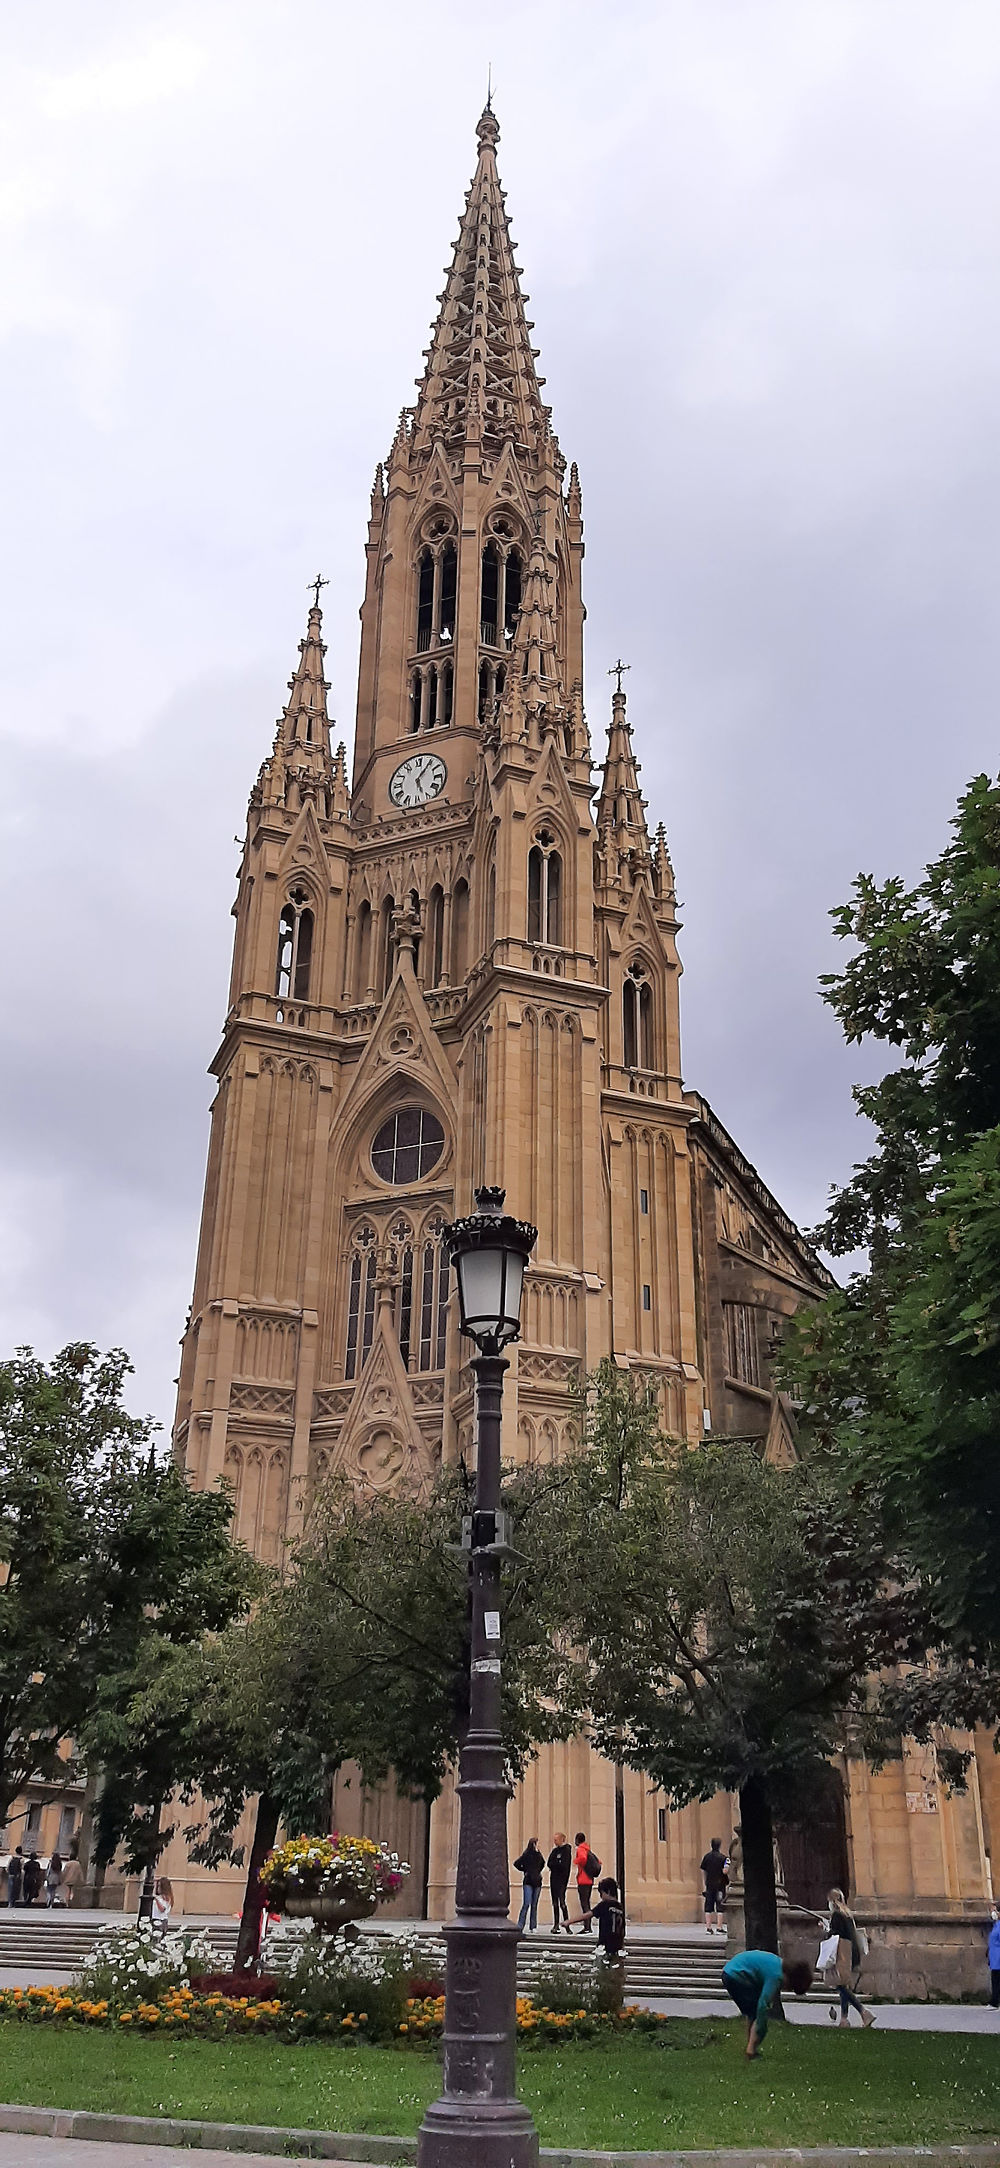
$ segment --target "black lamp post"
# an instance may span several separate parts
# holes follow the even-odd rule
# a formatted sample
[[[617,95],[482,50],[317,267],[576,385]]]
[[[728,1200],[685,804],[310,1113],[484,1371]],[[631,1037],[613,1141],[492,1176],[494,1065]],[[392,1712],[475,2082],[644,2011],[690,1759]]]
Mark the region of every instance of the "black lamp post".
[[[539,2140],[530,2116],[515,2095],[516,1956],[520,1930],[510,1920],[506,1815],[510,1793],[501,1738],[500,1587],[507,1528],[500,1507],[501,1389],[508,1364],[501,1350],[519,1336],[523,1275],[537,1235],[533,1227],[503,1214],[504,1190],[485,1188],[474,1193],[478,1212],[445,1228],[444,1235],[457,1276],[462,1330],[476,1341],[477,1476],[470,1549],[472,1620],[469,1726],[459,1761],[460,1830],[456,1890],[456,1919],[444,1929],[447,1948],[443,2094],[425,2113],[418,2140],[418,2168],[537,2168]]]

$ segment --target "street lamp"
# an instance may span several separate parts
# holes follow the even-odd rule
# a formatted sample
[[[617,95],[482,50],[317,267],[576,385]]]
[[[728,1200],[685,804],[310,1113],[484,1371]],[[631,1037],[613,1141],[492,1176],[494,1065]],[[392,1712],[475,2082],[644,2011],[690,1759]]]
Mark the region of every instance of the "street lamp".
[[[447,1947],[443,2094],[426,2112],[418,2138],[418,2168],[537,2168],[539,2140],[530,2116],[515,2095],[516,1963],[519,1928],[510,1921],[506,1817],[509,1792],[501,1734],[500,1594],[506,1530],[500,1503],[502,1389],[507,1362],[501,1350],[519,1336],[522,1280],[537,1230],[502,1213],[505,1191],[485,1187],[475,1192],[477,1212],[446,1227],[444,1236],[457,1277],[462,1331],[475,1340],[479,1352],[470,1365],[476,1377],[477,1459],[475,1506],[471,1519],[470,1570],[472,1602],[469,1726],[459,1759],[460,1828],[456,1888],[456,1917],[444,1930]]]

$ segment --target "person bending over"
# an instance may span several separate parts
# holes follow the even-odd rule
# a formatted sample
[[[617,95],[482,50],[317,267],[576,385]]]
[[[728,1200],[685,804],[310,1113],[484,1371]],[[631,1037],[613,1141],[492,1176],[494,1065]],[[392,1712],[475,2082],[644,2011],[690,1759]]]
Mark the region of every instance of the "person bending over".
[[[748,2023],[746,2059],[755,2059],[759,2052],[781,1988],[787,1988],[799,1996],[805,1995],[813,1979],[813,1967],[805,1960],[785,1961],[773,1952],[760,1950],[746,1950],[729,1959],[722,1971],[722,1979],[727,1991]]]

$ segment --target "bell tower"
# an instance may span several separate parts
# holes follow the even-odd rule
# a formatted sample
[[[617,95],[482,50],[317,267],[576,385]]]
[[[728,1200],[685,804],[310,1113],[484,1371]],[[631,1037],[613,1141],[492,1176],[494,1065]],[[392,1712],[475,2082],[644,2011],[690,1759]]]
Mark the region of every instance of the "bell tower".
[[[262,1554],[277,1557],[331,1468],[374,1486],[421,1488],[440,1461],[472,1445],[472,1385],[457,1330],[440,1230],[483,1183],[505,1187],[511,1210],[539,1227],[503,1408],[507,1457],[558,1459],[572,1434],[574,1382],[608,1352],[656,1379],[667,1427],[687,1439],[700,1433],[705,1392],[696,1314],[690,1104],[681,1087],[675,893],[663,832],[649,836],[620,675],[597,794],[583,699],[582,505],[579,475],[563,458],[543,395],[496,163],[497,119],[488,108],[478,123],[478,158],[413,408],[404,409],[371,493],[352,784],[341,745],[332,750],[318,581],[287,702],[252,793],[238,887],[232,983],[220,1049],[194,1301],[182,1349],[175,1446],[197,1482],[233,1484],[238,1534]],[[521,1794],[526,1827],[607,1830],[614,1825],[613,1772],[581,1743],[540,1756]],[[432,1915],[448,1907],[452,1845],[448,1797],[432,1810],[429,1899]],[[653,1814],[640,1781],[628,1779],[640,1824]]]

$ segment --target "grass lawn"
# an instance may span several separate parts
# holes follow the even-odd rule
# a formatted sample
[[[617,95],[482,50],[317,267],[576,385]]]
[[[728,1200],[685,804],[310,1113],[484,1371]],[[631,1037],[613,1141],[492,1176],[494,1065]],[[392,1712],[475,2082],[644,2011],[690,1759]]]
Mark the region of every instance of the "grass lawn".
[[[656,2038],[629,2038],[524,2052],[519,2058],[519,2090],[535,2115],[543,2143],[645,2149],[667,2146],[870,2144],[972,2140],[1000,2132],[1000,2041],[976,2036],[822,2032],[792,2025],[772,2027],[760,2062],[747,2065],[740,2054],[745,2034],[740,2020],[674,2021]],[[4,2023],[0,2025],[0,2099],[23,2104],[391,2134],[415,2134],[423,2107],[441,2088],[437,2052],[315,2042],[291,2046],[268,2040],[180,2041]]]

